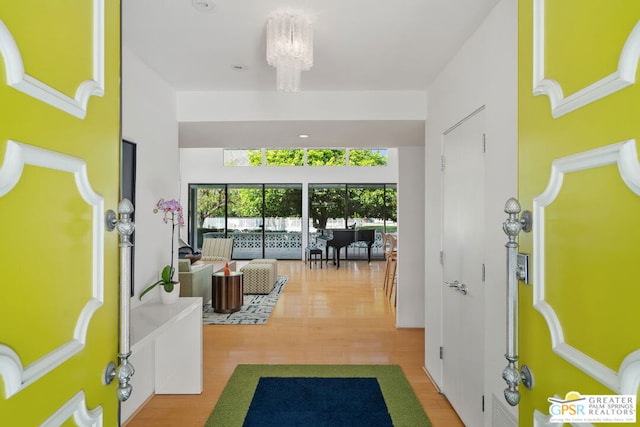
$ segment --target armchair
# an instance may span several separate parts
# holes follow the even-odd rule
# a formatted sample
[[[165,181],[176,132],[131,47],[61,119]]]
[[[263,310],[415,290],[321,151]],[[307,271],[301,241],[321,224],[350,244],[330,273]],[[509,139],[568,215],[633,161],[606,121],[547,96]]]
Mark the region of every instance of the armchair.
[[[231,260],[233,247],[233,238],[204,238],[203,242],[200,261],[207,263],[216,262],[227,262]]]
[[[213,266],[210,264],[203,264],[191,265],[190,260],[184,259],[178,261],[178,269],[180,285],[180,297],[202,297],[203,305],[211,300],[212,296],[211,289],[211,285]]]

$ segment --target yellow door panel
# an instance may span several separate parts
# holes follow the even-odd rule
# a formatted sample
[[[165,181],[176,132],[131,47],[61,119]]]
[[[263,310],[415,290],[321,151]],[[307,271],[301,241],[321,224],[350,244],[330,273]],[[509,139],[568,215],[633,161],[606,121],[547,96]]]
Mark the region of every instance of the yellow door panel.
[[[83,81],[92,78],[93,62],[86,60],[92,58],[93,26],[93,16],[94,2],[85,0],[67,0],[63,2],[38,2],[34,0],[22,0],[20,11],[2,12],[6,7],[0,6],[0,18],[11,33],[20,51],[26,73],[37,79],[42,81],[73,98],[78,85]]]
[[[588,369],[577,367],[572,358],[552,349],[552,333],[541,313],[533,307],[537,284],[544,283],[544,301],[552,307],[562,328],[564,343],[601,365],[605,377],[616,379],[623,360],[640,347],[640,313],[637,309],[640,289],[637,285],[637,244],[640,234],[634,224],[640,213],[640,197],[629,189],[621,178],[616,164],[565,173],[561,188],[555,200],[544,208],[544,269],[532,277],[533,287],[520,284],[519,363],[530,367],[535,377],[535,387],[531,390],[520,387],[522,394],[519,413],[521,426],[533,426],[534,411],[549,415],[549,397],[558,396],[563,399],[572,390],[584,395],[616,394],[620,387],[600,378]],[[558,80],[567,93],[574,92],[615,71],[622,47],[633,28],[640,20],[640,5],[636,2],[602,2],[593,0],[560,2],[536,0],[519,0],[519,199],[524,209],[533,209],[533,199],[546,191],[554,160],[633,139],[640,140],[640,127],[637,117],[640,100],[640,85],[633,84],[553,119],[549,98],[533,95],[533,74],[534,4],[545,3],[545,75]],[[534,254],[533,231],[520,234],[520,251]],[[532,256],[533,266],[541,260]]]
[[[27,0],[0,4],[0,19],[6,33],[0,33],[0,215],[3,231],[0,247],[4,278],[0,284],[0,355],[14,362],[3,364],[5,376],[0,375],[0,425],[39,425],[47,420],[54,424],[77,425],[72,419],[74,412],[88,420],[102,420],[103,425],[118,425],[118,404],[115,384],[105,386],[102,379],[107,362],[117,362],[118,312],[117,235],[105,232],[101,220],[105,210],[117,206],[119,182],[120,114],[120,2],[111,0],[52,2],[45,4]],[[4,56],[12,51],[11,42],[19,47],[25,73],[62,95],[53,101],[40,93],[13,87],[9,81],[16,56]],[[83,81],[95,79],[97,75],[103,79],[104,94],[93,90],[87,99],[86,117],[79,106],[65,107],[64,95],[73,99]],[[28,152],[44,158],[45,165],[30,161],[18,172],[8,172],[18,162],[6,152],[17,146],[26,147]],[[104,59],[98,63],[100,70],[95,69],[94,11],[104,3],[99,25],[105,32],[100,47]],[[13,375],[16,365],[24,370],[22,377]]]
[[[625,1],[589,2],[578,0],[566,0],[562,1],[544,1],[545,13],[545,50],[545,66],[547,76],[557,80],[565,90],[565,95],[569,95],[607,76],[616,71],[621,51],[638,20],[637,15],[640,10],[640,5]]]

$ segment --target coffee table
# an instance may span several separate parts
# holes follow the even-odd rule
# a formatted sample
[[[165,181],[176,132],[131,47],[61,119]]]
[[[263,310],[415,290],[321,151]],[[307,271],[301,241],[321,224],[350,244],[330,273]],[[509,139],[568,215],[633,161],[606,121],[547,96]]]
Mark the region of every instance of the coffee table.
[[[212,295],[214,312],[221,313],[232,313],[240,310],[243,303],[243,273],[232,271],[228,275],[223,272],[213,272],[212,279]]]

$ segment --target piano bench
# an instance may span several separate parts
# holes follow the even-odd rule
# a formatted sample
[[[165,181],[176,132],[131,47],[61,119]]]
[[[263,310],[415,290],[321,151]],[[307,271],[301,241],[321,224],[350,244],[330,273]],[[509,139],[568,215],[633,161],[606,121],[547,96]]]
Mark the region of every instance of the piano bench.
[[[307,247],[306,250],[306,260],[308,260],[310,270],[312,267],[312,259],[317,264],[318,256],[320,260],[320,268],[322,268],[323,259],[322,250],[322,249],[315,247]]]

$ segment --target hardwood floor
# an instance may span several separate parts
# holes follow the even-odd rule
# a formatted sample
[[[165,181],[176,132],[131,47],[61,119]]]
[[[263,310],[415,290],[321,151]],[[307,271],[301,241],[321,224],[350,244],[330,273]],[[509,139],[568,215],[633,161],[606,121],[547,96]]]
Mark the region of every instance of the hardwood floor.
[[[435,427],[464,426],[444,396],[438,393],[424,371],[424,329],[395,329],[395,309],[383,292],[382,286],[385,263],[381,261],[341,261],[340,270],[333,266],[309,269],[302,261],[279,261],[278,274],[289,276],[289,280],[269,320],[266,325],[203,325],[204,390],[201,395],[155,395],[125,426],[130,427],[165,426],[178,427],[202,427],[207,419],[237,364],[396,364],[400,365]]]

